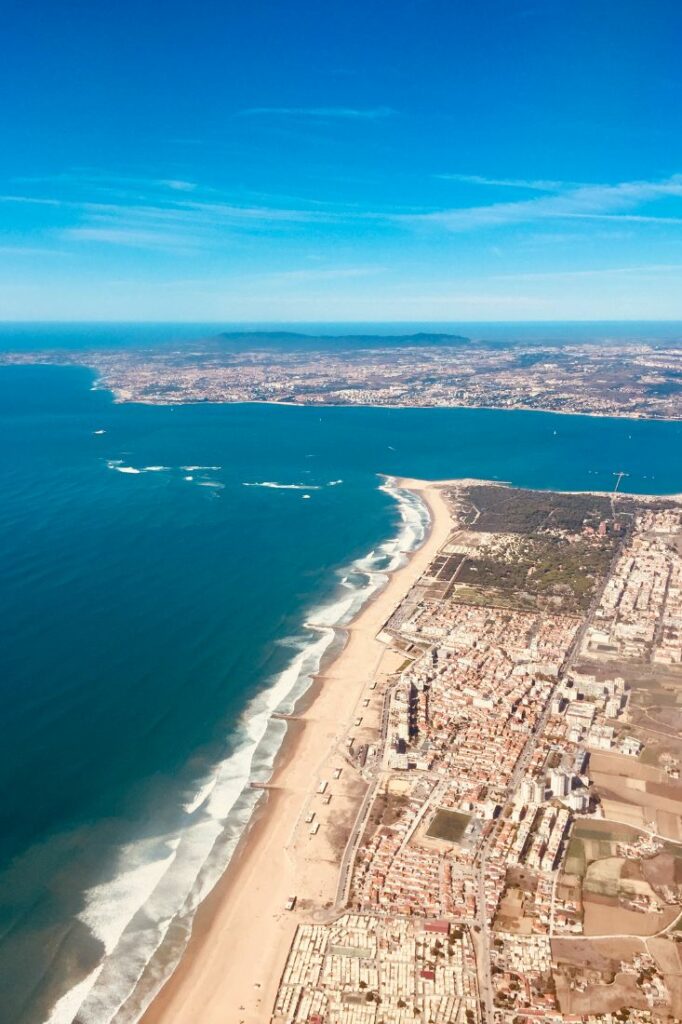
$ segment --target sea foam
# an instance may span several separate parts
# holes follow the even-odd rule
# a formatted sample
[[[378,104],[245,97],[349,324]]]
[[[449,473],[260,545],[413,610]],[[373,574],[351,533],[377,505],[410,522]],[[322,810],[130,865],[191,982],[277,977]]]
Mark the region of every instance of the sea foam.
[[[264,481],[262,482],[244,482],[242,486],[249,487],[283,490],[299,490],[304,491],[319,490],[320,486],[316,485],[293,483],[281,483],[270,481]]]
[[[282,640],[295,651],[288,664],[247,705],[232,736],[228,754],[186,794],[180,809],[186,820],[176,835],[158,836],[121,848],[118,873],[109,881],[89,889],[80,918],[102,942],[107,954],[104,962],[61,997],[45,1024],[70,1024],[76,1014],[86,1024],[134,1024],[177,964],[189,940],[194,913],[224,872],[262,794],[248,786],[250,780],[267,781],[286,732],[286,721],[271,718],[274,711],[291,712],[318,672],[342,630],[375,592],[385,585],[389,572],[403,564],[409,553],[423,541],[429,525],[428,510],[419,497],[396,486],[396,482],[387,477],[381,488],[396,501],[401,522],[397,534],[336,574],[336,594],[307,613],[303,635]]]

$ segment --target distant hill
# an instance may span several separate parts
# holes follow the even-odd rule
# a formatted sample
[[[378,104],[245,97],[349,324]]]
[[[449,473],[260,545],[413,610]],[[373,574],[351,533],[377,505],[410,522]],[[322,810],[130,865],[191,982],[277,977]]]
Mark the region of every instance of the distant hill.
[[[356,349],[423,347],[446,347],[467,345],[471,340],[467,337],[453,334],[433,333],[419,333],[400,335],[322,335],[288,332],[224,332],[214,339],[215,344],[238,351],[245,351],[255,349],[278,349],[318,351],[322,349],[348,350]]]

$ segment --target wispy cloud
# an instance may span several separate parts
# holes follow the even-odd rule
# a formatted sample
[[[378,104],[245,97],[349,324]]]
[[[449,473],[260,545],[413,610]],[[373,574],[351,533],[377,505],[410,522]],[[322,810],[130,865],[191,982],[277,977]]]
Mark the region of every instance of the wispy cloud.
[[[474,178],[486,183],[524,182],[540,194],[509,201],[433,210],[343,204],[281,196],[251,196],[251,202],[231,201],[231,197],[178,178],[150,178],[144,187],[102,194],[100,187],[50,195],[0,195],[0,203],[45,208],[44,215],[32,214],[42,221],[30,240],[43,245],[46,232],[62,240],[183,252],[223,250],[229,239],[250,236],[304,237],[312,227],[345,230],[356,238],[384,231],[420,231],[427,227],[442,232],[470,232],[532,224],[543,227],[561,231],[569,225],[575,233],[580,227],[587,233],[590,223],[601,223],[603,232],[626,226],[634,233],[638,225],[682,227],[682,173],[662,180],[583,185],[531,179]]]
[[[509,274],[498,274],[489,276],[489,280],[519,280],[530,281],[534,280],[612,277],[644,276],[650,274],[658,276],[670,274],[677,275],[682,275],[682,264],[646,264],[642,265],[598,268],[587,268],[571,270],[543,271],[536,272],[532,271]]]
[[[453,231],[463,231],[540,221],[578,218],[583,219],[635,220],[644,223],[682,223],[682,218],[632,213],[641,205],[658,200],[682,197],[682,173],[660,181],[641,181],[625,182],[612,185],[583,185],[550,195],[515,201],[397,216],[396,220],[416,224],[421,223],[438,225]]]
[[[160,179],[159,184],[168,188],[174,191],[187,192],[192,192],[196,190],[198,186],[195,183],[176,179]]]
[[[57,207],[63,204],[59,199],[51,198],[36,197],[24,195],[0,195],[0,203],[30,204]]]
[[[307,268],[283,271],[277,271],[258,276],[260,280],[265,279],[274,283],[291,283],[332,282],[346,279],[361,278],[383,272],[385,267],[377,265],[323,268]]]
[[[591,220],[598,220],[604,222],[613,221],[621,223],[636,223],[657,224],[682,225],[682,217],[654,215],[620,214],[584,214],[576,213],[572,215],[574,219]]]
[[[396,113],[395,109],[385,106],[369,108],[331,107],[255,107],[242,110],[238,112],[238,116],[246,117],[266,115],[320,119],[332,118],[370,120],[391,117]]]
[[[196,183],[178,178],[167,178],[121,175],[88,169],[82,169],[59,174],[38,176],[23,176],[12,179],[15,184],[48,184],[65,186],[90,187],[105,191],[114,189],[131,188],[145,190],[167,190],[185,192],[193,192],[199,187]]]
[[[65,229],[62,233],[63,238],[79,241],[105,243],[112,245],[144,249],[184,251],[203,245],[203,240],[184,232],[174,234],[168,231],[144,230],[132,227],[107,227],[86,226]]]
[[[452,173],[443,173],[435,175],[438,179],[476,185],[520,189],[543,192],[558,192],[572,188],[581,187],[581,183],[538,179],[513,179],[488,177],[479,175]]]
[[[48,256],[65,255],[64,249],[36,246],[20,245],[0,245],[0,256],[7,255],[13,257],[18,257],[25,256],[30,257],[48,255]]]

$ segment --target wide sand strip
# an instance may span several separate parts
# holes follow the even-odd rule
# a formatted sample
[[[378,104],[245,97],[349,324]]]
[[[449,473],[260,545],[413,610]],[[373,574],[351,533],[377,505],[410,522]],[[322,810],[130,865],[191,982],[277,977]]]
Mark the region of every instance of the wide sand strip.
[[[346,738],[361,716],[373,714],[364,704],[370,694],[369,685],[387,648],[376,637],[384,623],[447,539],[451,526],[449,511],[437,485],[415,480],[400,480],[400,486],[419,492],[430,508],[432,522],[427,540],[403,568],[393,572],[386,587],[367,604],[349,628],[348,643],[316,683],[299,721],[287,732],[266,804],[245,837],[220,884],[198,913],[191,941],[179,967],[145,1014],[143,1024],[264,1024],[269,1021],[278,984],[298,921],[326,917],[335,900],[343,842],[365,791],[364,781],[343,760]],[[320,780],[326,780],[333,799],[327,805],[317,790]],[[321,829],[313,836],[307,819],[313,811]],[[288,897],[297,895],[297,910],[284,910]],[[334,770],[344,765],[340,779],[334,779]]]

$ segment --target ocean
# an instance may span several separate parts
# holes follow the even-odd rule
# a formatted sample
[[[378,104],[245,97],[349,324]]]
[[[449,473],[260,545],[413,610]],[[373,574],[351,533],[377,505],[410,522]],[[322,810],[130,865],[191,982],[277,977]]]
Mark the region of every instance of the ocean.
[[[0,748],[0,1018],[4,1024],[133,1023],[184,948],[195,909],[224,869],[259,796],[247,781],[267,778],[286,725],[270,713],[289,709],[339,641],[337,632],[424,536],[429,520],[421,501],[395,488],[392,477],[476,477],[541,488],[611,490],[616,472],[626,472],[621,489],[641,493],[682,492],[682,424],[501,411],[279,407],[260,405],[153,407],[115,405],[85,368],[38,366],[0,367],[0,691],[4,720]]]

